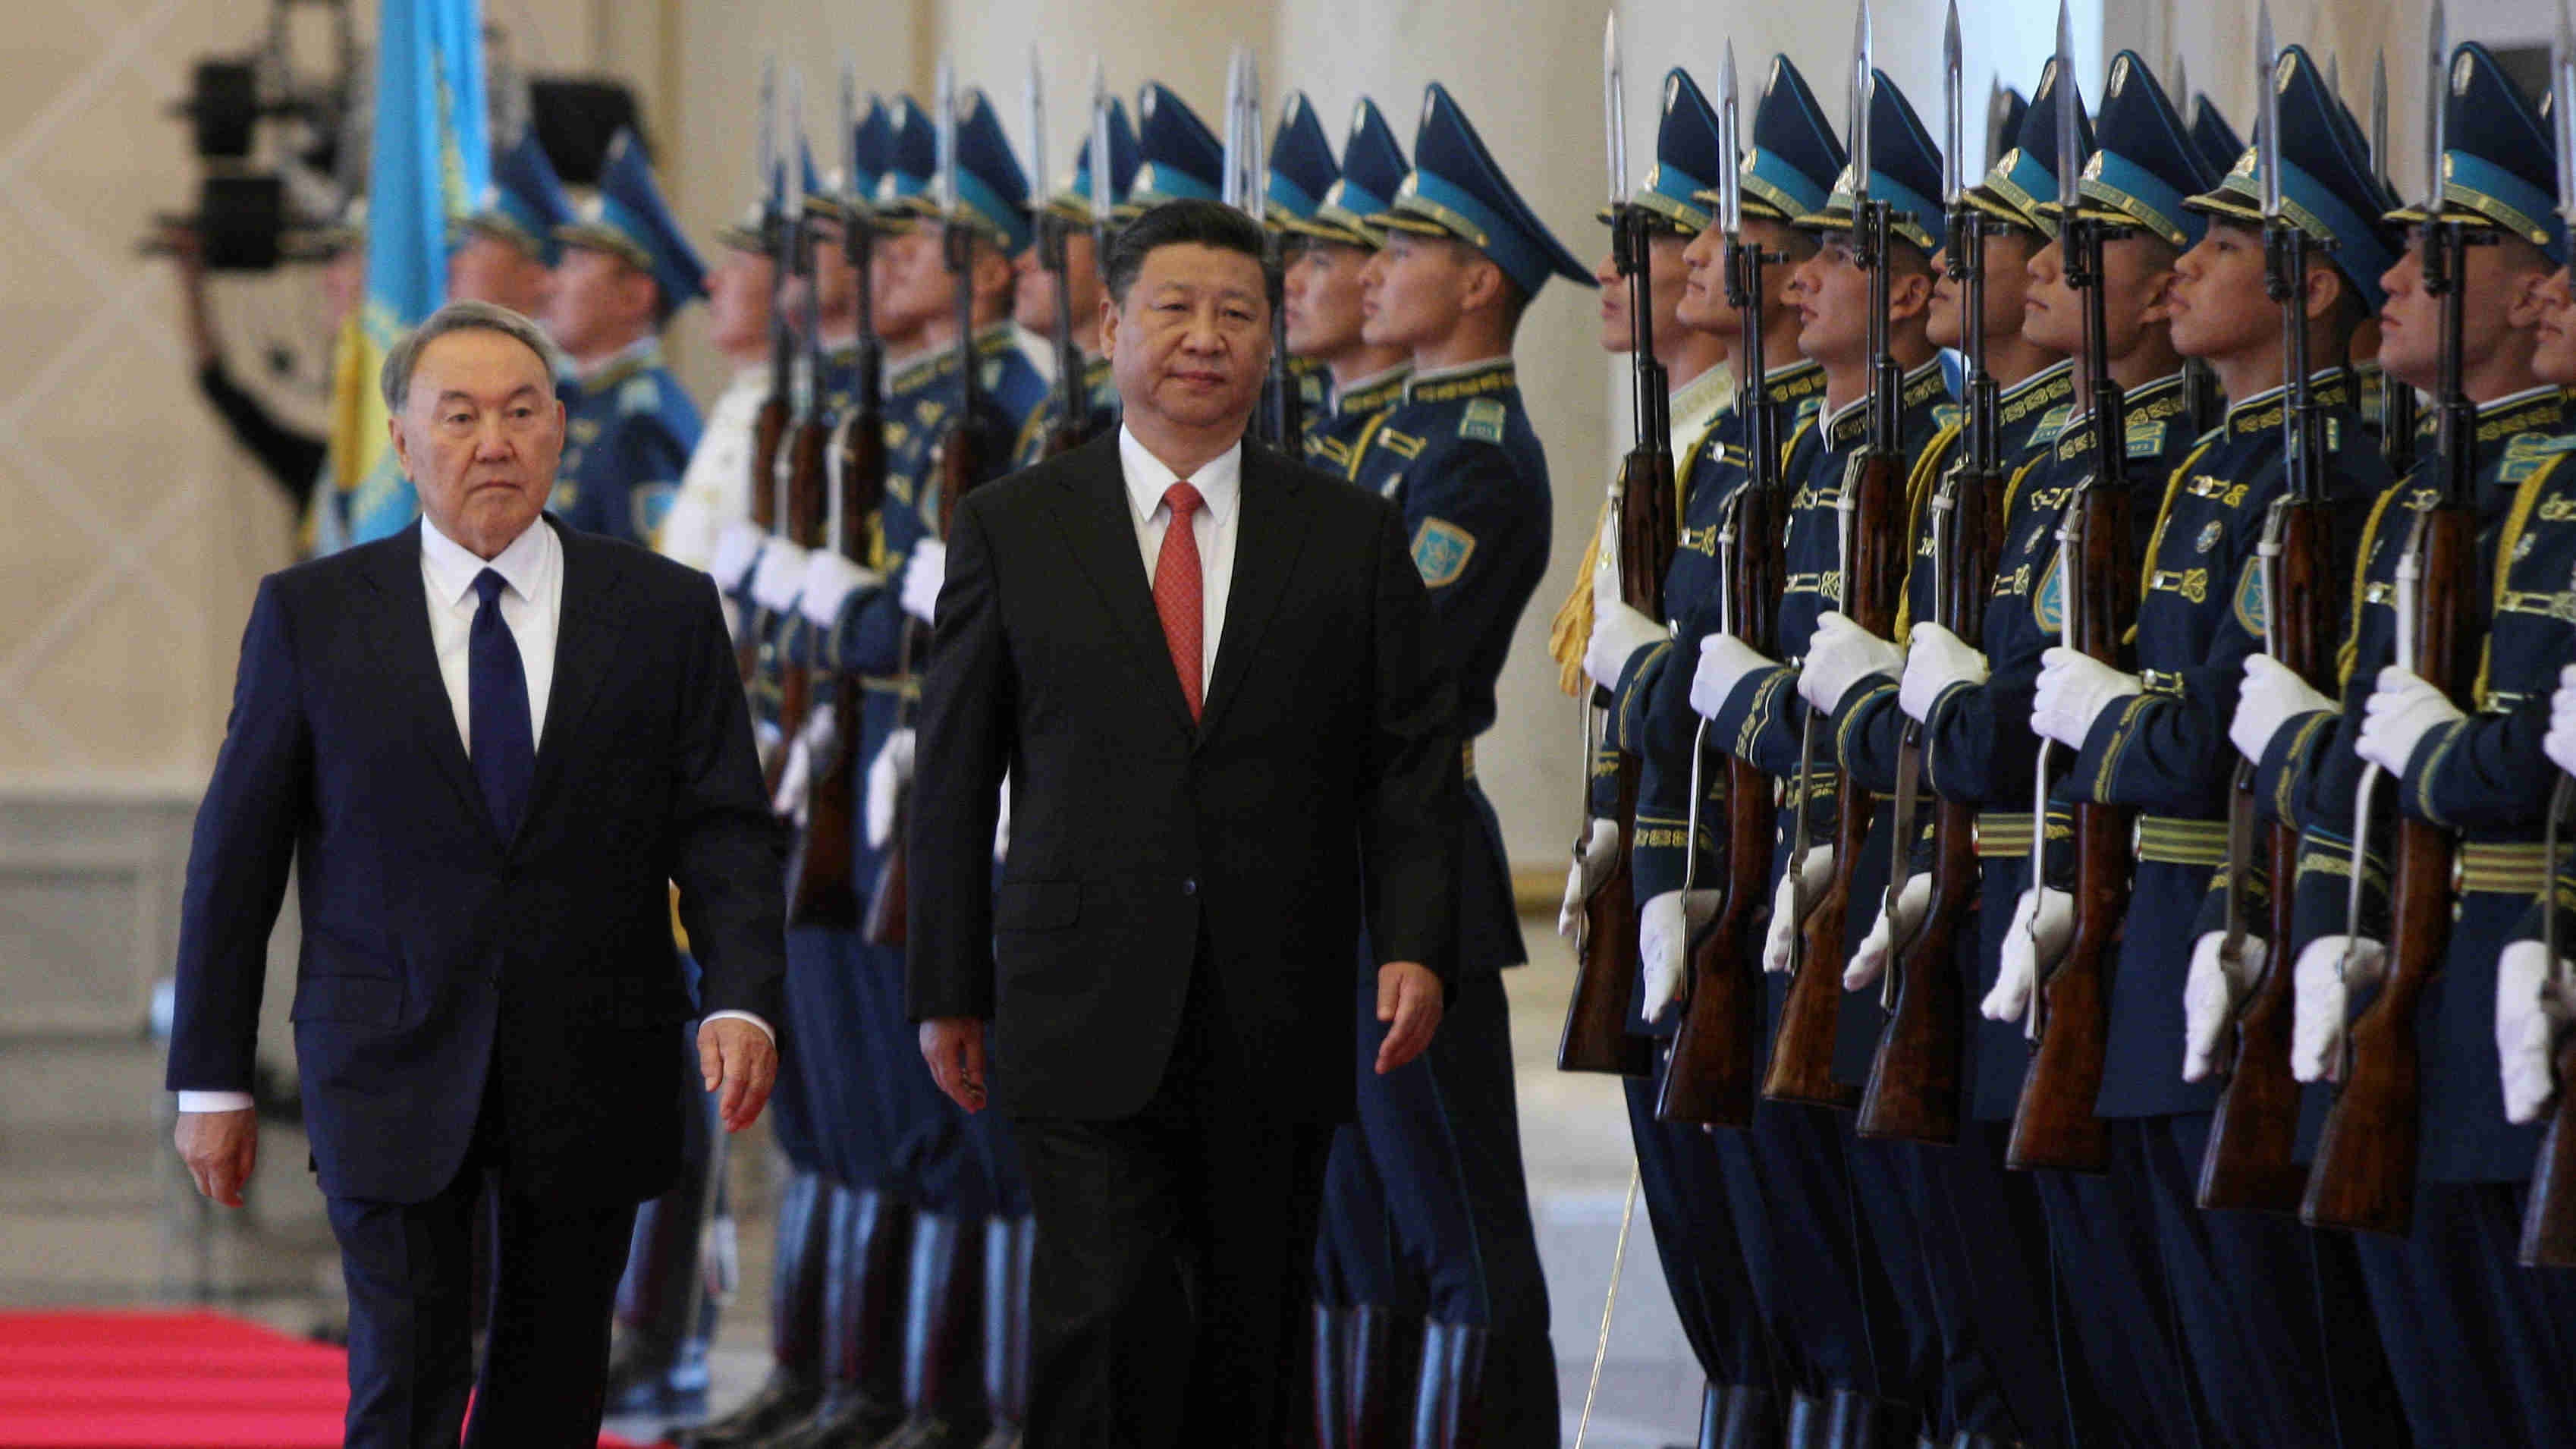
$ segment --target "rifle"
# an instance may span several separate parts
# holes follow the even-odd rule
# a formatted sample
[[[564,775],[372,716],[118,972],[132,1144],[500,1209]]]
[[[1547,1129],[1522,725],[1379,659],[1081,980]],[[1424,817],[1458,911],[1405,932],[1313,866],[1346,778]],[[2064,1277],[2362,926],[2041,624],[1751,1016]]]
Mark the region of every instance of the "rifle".
[[[762,216],[763,240],[769,247],[773,264],[772,301],[769,318],[770,388],[755,416],[749,480],[750,522],[775,538],[781,519],[775,488],[777,464],[790,418],[789,392],[794,350],[780,294],[792,268],[783,219],[786,179],[783,164],[776,155],[775,60],[765,63],[762,84],[763,122],[759,157],[760,184],[767,188]],[[760,674],[767,633],[757,605],[751,605],[737,648],[738,671],[746,687]]]
[[[2129,884],[2130,813],[2088,800],[2072,808],[2076,872],[2072,932],[2064,952],[2036,985],[2028,1028],[2037,1045],[2021,1091],[2007,1151],[2008,1166],[2098,1172],[2107,1167],[2107,1129],[2095,1112],[2107,1045],[2107,963],[2126,908]],[[2135,597],[2134,565],[2130,555],[2124,412],[2120,387],[2109,375],[2101,254],[2110,226],[2079,216],[2073,86],[2059,92],[2060,243],[2068,284],[2082,297],[2084,347],[2094,430],[2094,470],[2078,485],[2058,528],[2064,609],[2061,642],[2099,660],[2115,661]],[[2036,774],[2032,890],[2044,890],[2048,805],[2047,745],[2043,738]],[[2062,3],[2059,28],[2060,74],[2072,74],[2071,22]]]
[[[1610,506],[1618,521],[1617,557],[1622,601],[1654,618],[1664,618],[1661,585],[1679,534],[1666,378],[1654,354],[1648,281],[1649,213],[1628,203],[1624,114],[1615,12],[1605,33],[1605,97],[1615,266],[1630,288],[1634,442],[1611,489]],[[1649,1039],[1627,1033],[1639,924],[1630,860],[1641,764],[1621,752],[1616,765],[1617,852],[1609,872],[1584,903],[1576,938],[1577,978],[1560,1040],[1558,1069],[1646,1077],[1653,1068]],[[1585,823],[1590,823],[1588,783],[1600,716],[1613,704],[1607,690],[1594,688],[1584,707]],[[1582,859],[1585,837],[1579,832],[1574,853]]]
[[[843,248],[857,276],[858,324],[851,407],[836,425],[829,458],[833,497],[832,546],[843,558],[863,563],[868,555],[868,523],[883,501],[887,467],[881,385],[881,345],[875,335],[872,292],[874,226],[856,186],[861,165],[856,146],[854,79],[844,70],[841,130],[847,147],[844,174],[852,188],[845,196]],[[857,749],[862,730],[862,690],[856,677],[843,676],[832,685],[826,734],[814,742],[815,771],[807,796],[805,827],[791,850],[786,867],[790,924],[850,929],[859,923],[860,907],[853,880],[857,851]]]
[[[1055,362],[1054,415],[1045,433],[1044,456],[1052,457],[1079,445],[1088,436],[1089,404],[1083,385],[1085,366],[1074,335],[1075,323],[1070,293],[1068,242],[1070,223],[1040,200],[1033,208],[1034,238],[1039,264],[1051,277],[1055,323],[1053,349]],[[1032,151],[1032,174],[1041,186],[1047,184],[1044,89],[1036,45],[1031,43],[1026,91]],[[1106,260],[1095,254],[1095,266]]]
[[[796,277],[805,283],[804,339],[793,391],[794,422],[782,462],[781,490],[785,496],[785,529],[788,540],[802,550],[822,546],[827,504],[825,472],[829,430],[822,408],[822,357],[819,303],[813,238],[808,227],[803,183],[799,179],[786,218]],[[777,724],[781,741],[797,738],[810,708],[812,673],[784,633],[774,656],[779,688]],[[766,791],[775,800],[791,750],[782,748],[772,753],[765,772]],[[801,82],[791,73],[791,125],[802,146]],[[801,622],[790,619],[783,631],[804,631]]]
[[[2260,160],[2269,296],[2281,307],[2286,385],[2282,442],[2287,488],[2268,510],[2257,555],[2265,602],[2265,650],[2318,688],[2331,687],[2336,577],[2329,563],[2324,417],[2313,396],[2304,304],[2308,258],[2328,245],[2287,220],[2280,203],[2278,86],[2261,83]],[[2201,1207],[2295,1212],[2308,1171],[2293,1159],[2302,1089],[2290,1069],[2294,1006],[2292,947],[2299,831],[2278,820],[2266,832],[2263,859],[2272,884],[2267,934],[2275,950],[2233,1022],[2236,1039],[2228,1081],[2218,1099],[2198,1182],[2197,1199]],[[2249,920],[2256,831],[2253,761],[2239,761],[2231,786],[2225,932],[2219,957],[2231,976],[2241,971]],[[2258,18],[2258,82],[2274,77],[2278,65],[2266,6]]]
[[[1893,941],[1880,1001],[1887,1013],[1855,1128],[1860,1136],[1944,1143],[1956,1141],[1961,1108],[1965,984],[1958,959],[1958,938],[1979,898],[1975,803],[1944,798],[1936,804],[1931,892],[1923,916],[1902,941]],[[1984,243],[2002,227],[1966,199],[1961,159],[1964,129],[1958,11],[1952,0],[1945,32],[1945,188],[1948,270],[1959,286],[1967,377],[1959,455],[1930,498],[1935,622],[1967,639],[1980,635],[2005,484],[1998,448],[1998,384],[1986,366]],[[1910,871],[1913,780],[1925,746],[1919,721],[1904,722],[1886,910],[1891,923]],[[2056,83],[2072,87],[2072,75],[2060,74]]]
[[[2383,368],[2379,418],[2381,451],[2392,478],[2403,478],[2411,471],[2416,460],[2417,401],[2414,389],[2387,375]],[[2383,164],[2387,155],[2387,90],[2384,52],[2375,59],[2371,98],[2371,155],[2375,164]]]
[[[2388,975],[2378,994],[2349,1025],[2344,1080],[2319,1140],[2300,1214],[2308,1224],[2403,1234],[2411,1224],[2421,1134],[2419,1010],[2447,947],[2451,921],[2452,839],[2441,827],[2400,814],[2393,862]],[[2474,408],[2463,393],[2461,375],[2466,249],[2476,241],[2463,223],[2442,216],[2439,179],[2420,235],[2425,290],[2442,302],[2437,447],[2442,486],[2440,501],[2417,515],[2396,569],[2396,663],[2455,696],[2469,683],[2485,628],[2476,541],[2480,524],[2475,502]],[[2347,923],[2350,938],[2358,941],[2361,862],[2377,771],[2365,771],[2356,803],[2354,876]],[[2444,11],[2438,0],[2432,15],[2434,76],[2445,74]],[[2433,176],[2439,178],[2445,124],[2440,103],[2433,104]]]
[[[1770,780],[1756,766],[1729,755],[1726,760],[1726,885],[1717,915],[1691,948],[1688,995],[1655,1111],[1659,1121],[1742,1127],[1752,1120],[1760,1071],[1764,998],[1757,925],[1767,896],[1777,808]],[[1763,321],[1766,263],[1785,260],[1747,239],[1742,227],[1740,175],[1730,163],[1721,177],[1718,224],[1727,241],[1729,302],[1740,319],[1739,415],[1744,419],[1749,477],[1727,504],[1716,539],[1723,582],[1720,628],[1761,650],[1773,647],[1778,602],[1785,589],[1777,406],[1767,389]],[[1693,744],[1685,892],[1695,889],[1706,719],[1699,721]],[[1737,156],[1738,107],[1734,58],[1728,42],[1720,103],[1721,157]]]
[[[1862,628],[1883,637],[1893,631],[1909,552],[1904,534],[1906,466],[1900,447],[1903,377],[1893,356],[1888,324],[1891,202],[1870,196],[1870,113],[1875,97],[1867,5],[1858,17],[1852,85],[1852,216],[1854,261],[1870,274],[1868,438],[1847,462],[1836,501],[1843,612]],[[1831,1075],[1843,981],[1847,904],[1874,812],[1871,797],[1845,776],[1838,807],[1833,878],[1820,900],[1805,900],[1802,861],[1812,838],[1810,796],[1828,769],[1819,763],[1819,708],[1803,711],[1800,762],[1793,789],[1792,903],[1800,924],[1792,946],[1789,988],[1762,1088],[1765,1097],[1848,1109],[1857,1105],[1860,1090]]]
[[[937,499],[934,537],[946,537],[958,502],[988,474],[987,441],[992,435],[975,352],[973,271],[975,239],[971,225],[962,218],[956,148],[957,106],[952,62],[942,60],[939,82],[939,196],[944,260],[953,280],[954,349],[959,389],[959,407],[935,453]],[[907,939],[908,893],[907,847],[911,789],[907,782],[897,802],[891,839],[868,905],[862,931],[870,943],[901,948]],[[909,680],[931,645],[930,627],[915,619],[908,620],[898,647],[898,676]],[[895,730],[911,728],[918,699],[909,689],[899,703]]]

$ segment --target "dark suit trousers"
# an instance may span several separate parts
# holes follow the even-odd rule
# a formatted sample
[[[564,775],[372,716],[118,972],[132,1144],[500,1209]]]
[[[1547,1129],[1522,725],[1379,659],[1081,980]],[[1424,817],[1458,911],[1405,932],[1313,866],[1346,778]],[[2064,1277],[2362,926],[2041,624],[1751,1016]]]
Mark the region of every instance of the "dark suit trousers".
[[[1279,1119],[1258,1108],[1230,1043],[1203,940],[1178,1040],[1155,1094],[1135,1116],[1103,1121],[1024,1116],[1015,1121],[1036,1223],[1032,1285],[1032,1382],[1026,1428],[1027,1449],[1150,1449],[1166,1445],[1237,1445],[1257,1449],[1285,1443],[1308,1409],[1312,1258],[1331,1124]]]
[[[503,1149],[498,1094],[487,1090],[466,1159],[452,1183],[427,1201],[405,1204],[330,1197],[327,1212],[340,1245],[350,1305],[350,1397],[345,1442],[352,1449],[454,1449],[472,1389],[475,1408],[467,1447],[595,1444],[603,1411],[611,1312],[636,1213],[634,1201],[574,1202],[558,1191],[541,1198],[521,1185]],[[489,1337],[479,1380],[470,1361],[474,1216],[488,1213],[492,1236]]]

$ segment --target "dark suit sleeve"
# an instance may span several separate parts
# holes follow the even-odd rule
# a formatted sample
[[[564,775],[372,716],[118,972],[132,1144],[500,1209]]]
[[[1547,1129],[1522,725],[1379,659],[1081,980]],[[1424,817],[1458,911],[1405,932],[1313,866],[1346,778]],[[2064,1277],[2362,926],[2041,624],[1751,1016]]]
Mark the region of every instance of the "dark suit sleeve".
[[[922,684],[907,863],[909,892],[907,1010],[912,1019],[992,1017],[995,1008],[995,968],[991,944],[992,863],[999,793],[1010,755],[1016,694],[990,543],[973,496],[956,513],[936,615],[934,642]]]
[[[311,741],[301,704],[291,633],[276,578],[263,581],[245,631],[226,736],[195,821],[181,920],[174,1027],[165,1085],[174,1090],[249,1090],[268,945],[311,794]]]
[[[1457,833],[1452,824],[1465,806],[1452,685],[1438,665],[1429,600],[1395,513],[1385,515],[1375,553],[1374,722],[1363,782],[1362,849],[1370,935],[1379,962],[1410,961],[1426,964],[1448,981],[1455,976]]]
[[[679,910],[694,954],[702,968],[701,1006],[704,1011],[744,1010],[774,1024],[784,1021],[784,841],[771,813],[751,735],[748,713],[715,585],[698,575],[698,601],[687,624],[678,746],[672,764],[672,877],[680,889]]]

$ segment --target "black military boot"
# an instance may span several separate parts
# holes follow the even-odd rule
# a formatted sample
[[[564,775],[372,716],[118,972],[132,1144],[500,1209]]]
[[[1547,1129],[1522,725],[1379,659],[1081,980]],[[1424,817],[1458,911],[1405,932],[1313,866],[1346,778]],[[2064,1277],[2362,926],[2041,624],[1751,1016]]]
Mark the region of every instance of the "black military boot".
[[[1353,1449],[1403,1449],[1410,1443],[1410,1412],[1422,1354],[1424,1327],[1421,1321],[1379,1306],[1363,1305],[1350,1310],[1348,1371],[1346,1377],[1345,1442]]]
[[[1783,1442],[1787,1449],[1828,1449],[1831,1444],[1828,1413],[1824,1400],[1802,1392],[1793,1392],[1790,1397]]]
[[[834,1190],[831,1205],[830,1259],[823,1306],[824,1391],[807,1416],[756,1442],[760,1449],[839,1449],[851,1445],[874,1445],[893,1433],[903,1421],[901,1366],[906,1249],[914,1231],[911,1208],[876,1191]]]
[[[1035,1231],[1032,1218],[993,1218],[987,1225],[985,1264],[985,1394],[992,1420],[980,1449],[1017,1449],[1021,1442],[1029,1387],[1030,1318],[1029,1273]]]
[[[1426,1326],[1414,1412],[1412,1449],[1471,1449],[1482,1442],[1482,1381],[1489,1333],[1481,1328],[1433,1321]]]
[[[1899,1405],[1873,1399],[1854,1390],[1836,1390],[1829,1399],[1827,1442],[1831,1449],[1894,1449],[1911,1438],[1916,1427],[1913,1416]]]
[[[903,1365],[903,1391],[907,1412],[899,1431],[886,1440],[881,1449],[975,1449],[990,1423],[982,1391],[982,1332],[984,1234],[979,1225],[971,1231],[953,1218],[923,1213],[915,1218]]]
[[[1319,1302],[1312,1309],[1312,1428],[1299,1436],[1299,1442],[1313,1445],[1315,1449],[1349,1449],[1351,1441],[1347,1412],[1349,1363],[1352,1312]]]
[[[748,1401],[717,1420],[674,1436],[679,1449],[740,1449],[809,1414],[822,1393],[822,1338],[823,1290],[831,1222],[824,1183],[818,1174],[798,1171],[785,1180],[777,1207],[771,1307],[773,1366],[767,1379]]]

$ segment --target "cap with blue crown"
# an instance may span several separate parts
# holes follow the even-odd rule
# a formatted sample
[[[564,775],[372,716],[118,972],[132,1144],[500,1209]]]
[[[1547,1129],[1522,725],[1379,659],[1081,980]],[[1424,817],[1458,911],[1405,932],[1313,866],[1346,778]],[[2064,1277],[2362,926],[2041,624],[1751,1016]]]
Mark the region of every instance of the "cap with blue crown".
[[[2134,51],[2122,51],[2115,57],[2096,118],[2097,149],[2084,167],[2080,184],[2082,216],[2141,229],[2178,248],[2190,248],[2205,230],[2205,218],[2185,205],[2187,199],[2208,190],[2217,179],[2155,75]],[[2060,208],[2052,195],[2036,208],[2042,216],[2054,219]]]
[[[1937,250],[1946,231],[1946,213],[1941,205],[1942,161],[1940,151],[1909,101],[1883,70],[1871,72],[1869,134],[1871,152],[1868,191],[1871,200],[1890,202],[1890,232],[1928,253]],[[1793,219],[1802,228],[1849,231],[1853,224],[1853,162],[1845,162],[1823,207]]]
[[[1370,216],[1370,224],[1417,234],[1446,236],[1470,244],[1490,258],[1525,294],[1534,296],[1551,277],[1563,277],[1585,287],[1598,286],[1589,269],[1571,254],[1520,197],[1473,128],[1466,115],[1440,83],[1428,85],[1414,149],[1414,166],[1385,211]]]
[[[1113,215],[1131,192],[1140,163],[1138,140],[1123,102],[1111,97],[1106,106],[1109,156],[1107,198]],[[1044,202],[1049,211],[1085,227],[1092,223],[1092,136],[1088,131],[1076,155],[1070,178]]]
[[[1665,78],[1654,165],[1630,194],[1630,202],[1686,234],[1697,234],[1710,224],[1711,210],[1701,198],[1715,187],[1726,163],[1716,110],[1688,72],[1676,66]],[[1604,207],[1598,219],[1610,222],[1612,214]]]
[[[1848,155],[1803,76],[1786,55],[1775,55],[1753,118],[1750,149],[1738,166],[1744,215],[1786,222],[1822,210],[1831,194],[1836,177],[1847,166]],[[1695,194],[1695,200],[1713,205],[1721,198],[1713,187]]]
[[[2281,51],[2273,73],[2280,129],[2279,150],[2282,214],[2298,229],[2333,249],[2326,255],[2368,308],[2375,312],[2385,298],[2379,281],[2396,257],[2383,216],[2395,204],[2375,173],[2362,136],[2325,86],[2323,73],[2301,46]],[[2183,203],[2194,210],[2250,224],[2263,222],[2260,145],[2246,149],[2215,188]]]
[[[533,127],[518,142],[495,155],[480,207],[459,224],[466,229],[492,236],[517,247],[549,267],[553,266],[561,253],[555,230],[576,220],[576,214]]]
[[[2566,263],[2566,226],[2557,213],[2555,143],[2533,102],[2515,86],[2487,47],[2471,41],[2458,46],[2453,53],[2445,102],[2445,152],[2442,160],[2444,215],[2510,232],[2542,249],[2552,262]],[[2413,224],[2425,220],[2420,205],[2392,211],[2391,219]]]
[[[2057,189],[2057,130],[2058,86],[2076,84],[2073,77],[2063,74],[2053,55],[2044,65],[2034,100],[2020,111],[2018,127],[1982,182],[1966,190],[1969,203],[2004,221],[2040,232],[2049,229],[2038,212],[2041,199],[2053,199]],[[2084,112],[2080,91],[2076,97],[2079,170],[2093,151],[2094,135],[2090,117]]]
[[[1373,249],[1380,244],[1381,234],[1368,219],[1386,211],[1412,168],[1394,131],[1375,101],[1363,98],[1356,103],[1340,160],[1338,177],[1322,196],[1314,214],[1291,228],[1324,239]]]
[[[1200,117],[1177,94],[1160,82],[1149,82],[1138,97],[1139,163],[1128,198],[1118,207],[1121,217],[1129,217],[1166,202],[1184,199],[1220,200],[1224,161],[1223,145]]]
[[[665,312],[704,294],[704,266],[668,207],[638,141],[630,130],[621,129],[612,140],[602,167],[597,196],[576,221],[556,228],[555,236],[566,245],[610,251],[651,274],[660,288]]]

